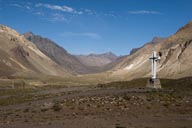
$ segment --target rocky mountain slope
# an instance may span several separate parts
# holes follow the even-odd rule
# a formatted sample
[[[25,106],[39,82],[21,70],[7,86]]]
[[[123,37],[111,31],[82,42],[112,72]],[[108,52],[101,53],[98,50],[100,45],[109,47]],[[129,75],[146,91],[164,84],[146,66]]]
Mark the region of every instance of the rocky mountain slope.
[[[143,46],[139,48],[135,48],[131,50],[130,55],[135,53],[136,52],[140,49],[144,47],[145,45],[150,44],[157,44],[165,40],[165,38],[157,37],[155,37],[152,39],[153,40],[147,43]]]
[[[21,35],[14,30],[8,27],[1,25],[0,26],[0,76],[12,76],[14,75],[18,76],[23,75],[25,76],[30,74],[32,75],[36,74],[53,75],[65,75],[70,74],[65,70],[63,69],[43,53],[32,43],[30,41],[26,40],[24,36]]]
[[[49,57],[59,65],[65,69],[66,69],[74,74],[87,74],[100,72],[105,71],[112,68],[107,66],[106,65],[116,60],[117,57],[113,54],[109,52],[109,53],[102,54],[98,55],[91,54],[87,56],[77,55],[73,55],[69,53],[63,48],[58,45],[54,42],[47,38],[44,38],[38,35],[36,35],[31,32],[28,32],[24,34],[24,37],[35,44],[39,49],[42,52]]]
[[[180,29],[173,35],[169,37],[164,40],[157,43],[148,43],[141,48],[137,50],[117,64],[113,70],[112,76],[116,78],[123,79],[130,79],[143,77],[147,77],[151,76],[151,62],[149,61],[149,57],[150,57],[153,51],[157,51],[161,56],[161,60],[158,62],[157,67],[158,77],[171,78],[178,78],[180,77],[191,76],[192,74],[192,26],[192,21]]]
[[[24,37],[35,44],[42,52],[48,56],[59,65],[65,69],[66,69],[70,72],[77,73],[87,73],[91,71],[84,65],[74,56],[69,53],[63,48],[59,46],[54,42],[47,38],[44,38],[38,35],[34,35],[32,32],[28,32],[24,34]]]
[[[108,64],[116,61],[118,57],[114,54],[112,52],[109,52],[101,54],[97,54],[81,55],[76,55],[76,58],[82,63],[87,66],[95,66],[100,67],[104,66]]]

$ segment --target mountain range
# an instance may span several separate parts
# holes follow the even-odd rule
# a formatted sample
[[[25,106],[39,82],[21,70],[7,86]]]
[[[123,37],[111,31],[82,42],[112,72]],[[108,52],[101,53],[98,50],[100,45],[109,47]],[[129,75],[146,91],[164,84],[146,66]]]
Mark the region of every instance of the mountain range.
[[[28,32],[23,34],[26,39],[27,39],[36,45],[40,51],[41,51],[46,55],[49,57],[64,69],[72,73],[73,74],[81,74],[94,73],[102,71],[104,71],[100,69],[103,69],[105,65],[106,65],[116,60],[117,58],[117,56],[110,52],[102,54],[78,55],[73,55],[67,52],[68,51],[58,45],[54,42],[47,38],[42,37],[38,35],[36,35],[31,32]]]
[[[192,56],[190,56],[192,53],[192,22],[189,22],[188,24],[179,29],[176,33],[169,37],[165,38],[154,37],[151,41],[146,43],[141,47],[132,49],[129,55],[119,57],[111,52],[100,54],[78,55],[74,55],[69,53],[63,48],[53,41],[47,38],[42,37],[38,35],[33,34],[32,32],[28,32],[24,34],[20,34],[14,30],[6,26],[0,25],[0,77],[27,76],[31,77],[40,75],[61,76],[68,76],[82,74],[91,74],[96,73],[99,75],[102,71],[102,74],[106,74],[110,72],[109,77],[120,80],[126,80],[144,77],[151,77],[151,63],[149,59],[153,51],[157,51],[161,58],[157,65],[157,71],[158,77],[162,78],[177,78],[184,77],[192,75]]]
[[[114,54],[112,52],[109,52],[101,54],[97,54],[81,55],[76,55],[76,58],[82,63],[87,66],[93,66],[100,67],[104,66],[108,64],[116,61],[118,57]]]

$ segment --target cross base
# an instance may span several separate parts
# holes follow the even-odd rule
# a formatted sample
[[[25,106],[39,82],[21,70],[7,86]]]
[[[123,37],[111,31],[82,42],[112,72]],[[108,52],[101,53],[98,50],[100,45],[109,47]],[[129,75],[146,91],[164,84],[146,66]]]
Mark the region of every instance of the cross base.
[[[147,88],[160,89],[162,88],[161,85],[160,79],[156,79],[158,78],[154,79],[150,78],[150,80],[149,78],[146,86]]]

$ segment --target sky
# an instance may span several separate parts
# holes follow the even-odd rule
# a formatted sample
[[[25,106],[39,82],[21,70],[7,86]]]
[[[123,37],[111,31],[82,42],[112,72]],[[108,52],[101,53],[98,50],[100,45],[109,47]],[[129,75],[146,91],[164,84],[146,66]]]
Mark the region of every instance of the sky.
[[[127,55],[134,48],[140,47],[146,43],[152,40],[154,36],[161,37],[167,37],[173,34],[181,27],[188,23],[192,18],[192,0],[0,0],[0,24],[2,24],[10,27],[22,34],[29,31],[41,36],[46,37],[52,40],[72,54],[82,54],[112,52],[118,55]]]

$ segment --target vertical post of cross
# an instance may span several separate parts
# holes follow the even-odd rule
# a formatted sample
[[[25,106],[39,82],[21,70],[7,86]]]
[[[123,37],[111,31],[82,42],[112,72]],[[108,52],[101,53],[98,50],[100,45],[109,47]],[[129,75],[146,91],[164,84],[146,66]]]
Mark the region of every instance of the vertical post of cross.
[[[155,51],[153,51],[152,55],[149,59],[151,60],[152,65],[152,69],[151,69],[152,71],[152,75],[151,79],[149,79],[147,86],[147,87],[152,88],[161,88],[161,85],[160,80],[156,78],[156,69],[157,61],[160,60],[160,56],[157,56],[157,52]]]
[[[148,58],[151,60],[152,64],[152,79],[156,79],[156,64],[159,59],[160,61],[160,57],[158,56],[157,55],[156,51],[154,51],[152,55],[152,57]]]

